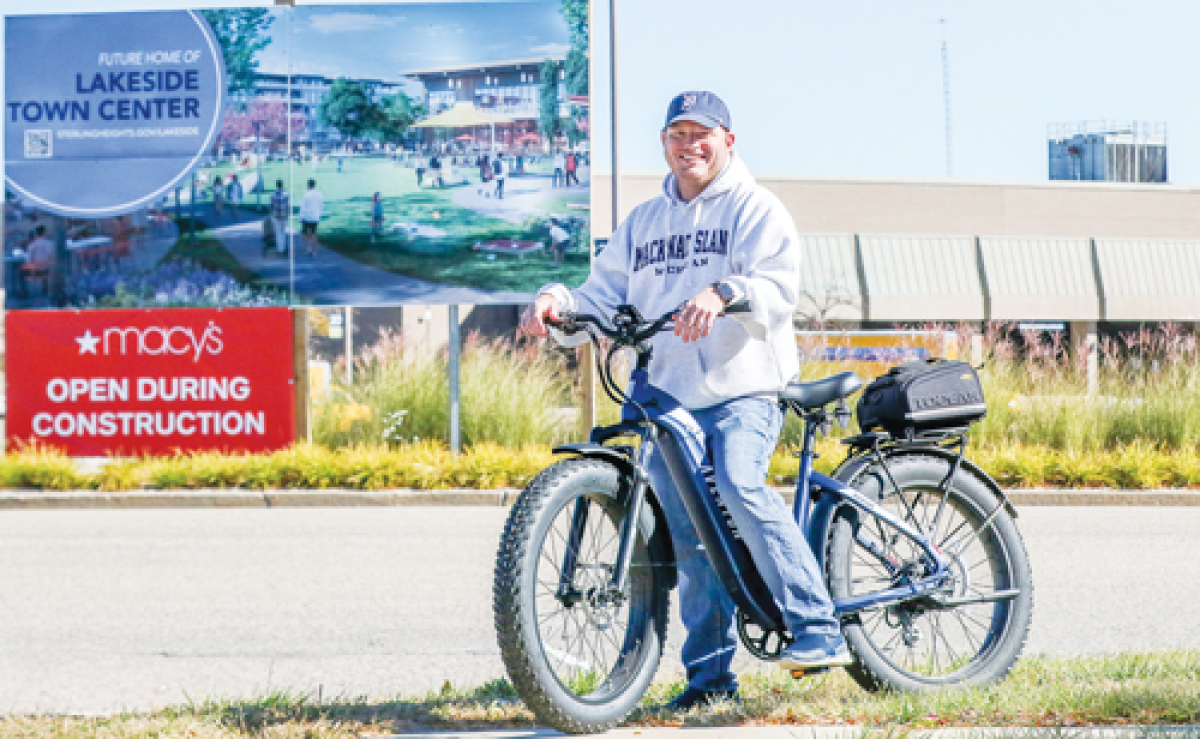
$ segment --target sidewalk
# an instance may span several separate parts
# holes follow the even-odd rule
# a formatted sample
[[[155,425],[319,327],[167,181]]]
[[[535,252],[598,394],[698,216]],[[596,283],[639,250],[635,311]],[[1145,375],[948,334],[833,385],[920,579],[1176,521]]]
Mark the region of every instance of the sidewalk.
[[[306,257],[300,235],[292,230],[294,254],[295,293],[301,299],[327,305],[383,305],[406,302],[453,303],[473,304],[482,303],[528,303],[532,296],[525,293],[493,291],[435,283],[395,274],[363,264],[319,245],[315,257]],[[241,264],[267,281],[285,290],[289,287],[293,266],[290,260],[277,253],[264,250],[262,216],[255,215],[252,220],[216,226],[208,230]],[[248,214],[241,212],[239,216],[245,218]]]
[[[159,490],[148,489],[124,492],[0,490],[0,510],[206,508],[341,507],[418,506],[508,506],[515,502],[521,491],[514,488],[490,490],[466,489],[429,490],[397,489],[375,491],[339,488],[324,489],[282,489],[260,490],[232,489]],[[1015,506],[1111,506],[1181,507],[1200,506],[1200,490],[1174,489],[1141,490],[1093,489],[1011,489],[1007,492]],[[779,490],[790,504],[792,499],[791,490]]]
[[[821,726],[780,726],[683,727],[624,727],[593,736],[616,739],[864,739],[871,737],[894,739],[989,739],[1003,737],[1018,737],[1025,739],[1131,739],[1149,737],[1200,737],[1200,726],[1146,727],[1013,727],[957,728],[929,730],[911,730],[904,727]],[[550,729],[501,731],[408,733],[401,735],[406,739],[538,739],[566,736]]]

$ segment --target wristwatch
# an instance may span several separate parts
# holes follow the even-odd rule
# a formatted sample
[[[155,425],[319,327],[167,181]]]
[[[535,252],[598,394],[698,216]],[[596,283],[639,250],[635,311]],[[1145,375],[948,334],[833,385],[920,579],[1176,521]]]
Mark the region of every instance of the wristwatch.
[[[737,293],[734,287],[730,283],[723,281],[718,281],[713,283],[712,287],[723,302],[726,307],[736,299]]]

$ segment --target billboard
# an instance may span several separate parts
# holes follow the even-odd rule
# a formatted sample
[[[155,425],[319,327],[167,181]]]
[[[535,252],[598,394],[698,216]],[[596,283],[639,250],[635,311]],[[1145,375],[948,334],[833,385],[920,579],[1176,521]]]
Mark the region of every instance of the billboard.
[[[8,314],[6,328],[9,345],[22,348],[7,357],[7,437],[10,447],[32,441],[80,456],[163,454],[177,449],[263,451],[286,447],[295,439],[292,342],[279,340],[291,333],[292,320],[288,308],[230,309],[51,311],[22,311]]]
[[[493,3],[419,3],[11,16],[6,17],[5,289],[8,309],[471,303],[522,303],[547,281],[579,285],[588,272],[591,240],[587,0]]]

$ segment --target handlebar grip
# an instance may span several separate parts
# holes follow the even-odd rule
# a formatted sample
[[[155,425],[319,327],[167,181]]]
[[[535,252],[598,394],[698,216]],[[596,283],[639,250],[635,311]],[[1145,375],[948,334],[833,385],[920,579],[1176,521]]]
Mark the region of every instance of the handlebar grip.
[[[751,313],[753,308],[752,303],[749,299],[744,298],[734,302],[725,307],[723,313],[728,314],[747,313]]]
[[[567,335],[572,335],[578,332],[581,328],[579,324],[574,320],[573,314],[564,313],[558,317],[545,316],[543,320],[548,325],[558,330]]]

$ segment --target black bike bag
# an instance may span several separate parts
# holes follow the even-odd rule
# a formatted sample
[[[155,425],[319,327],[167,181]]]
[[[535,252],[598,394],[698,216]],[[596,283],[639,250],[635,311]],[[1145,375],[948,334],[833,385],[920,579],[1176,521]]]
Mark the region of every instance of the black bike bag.
[[[987,412],[982,387],[974,368],[966,362],[936,359],[907,363],[892,367],[887,374],[877,377],[864,390],[856,410],[859,426],[863,432],[882,429],[897,438],[910,438],[917,433],[941,429],[965,427],[984,418]]]

